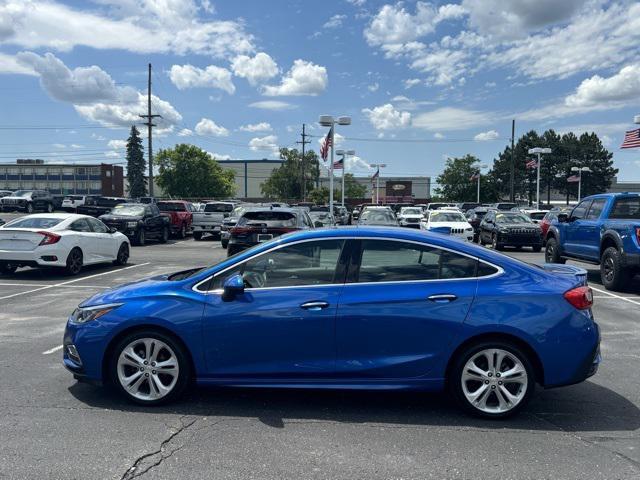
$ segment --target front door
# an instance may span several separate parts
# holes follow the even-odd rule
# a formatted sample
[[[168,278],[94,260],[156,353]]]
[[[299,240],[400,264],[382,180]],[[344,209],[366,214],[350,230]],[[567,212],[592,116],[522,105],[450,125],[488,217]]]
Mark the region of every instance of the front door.
[[[580,202],[573,210],[570,215],[569,220],[565,228],[565,237],[563,246],[563,250],[569,254],[579,256],[584,255],[585,228],[585,217],[591,203],[591,199]]]
[[[322,376],[335,371],[335,316],[344,281],[343,239],[327,239],[295,243],[259,254],[217,275],[212,282],[203,318],[203,338],[207,369],[209,377],[237,377],[302,379]],[[246,292],[229,301],[222,300],[221,290],[224,280],[235,274],[242,274]]]
[[[476,273],[477,259],[419,243],[387,239],[367,239],[359,241],[360,247],[355,248],[349,273],[339,305],[336,326],[337,371],[345,377],[377,379],[418,377],[426,374],[435,366],[462,325],[473,301],[477,284]]]

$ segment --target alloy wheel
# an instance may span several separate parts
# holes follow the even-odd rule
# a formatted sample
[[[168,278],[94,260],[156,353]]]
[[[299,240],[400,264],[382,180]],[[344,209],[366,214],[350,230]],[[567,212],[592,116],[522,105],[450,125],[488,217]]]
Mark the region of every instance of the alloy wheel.
[[[613,282],[615,275],[615,266],[613,258],[611,256],[607,256],[604,261],[602,266],[603,268],[605,280],[608,282]]]
[[[83,263],[82,253],[77,249],[71,251],[67,260],[67,270],[70,274],[75,275],[81,271]]]
[[[478,351],[467,361],[462,370],[461,379],[462,392],[471,406],[484,413],[493,414],[499,414],[508,412],[513,409],[522,401],[526,394],[529,380],[526,369],[522,361],[509,351],[497,348],[493,348]]]
[[[127,245],[123,243],[120,248],[118,252],[117,261],[119,265],[123,265],[127,263],[129,256],[129,249]]]
[[[172,392],[178,381],[180,371],[178,358],[173,350],[167,343],[155,338],[141,338],[133,341],[123,348],[117,360],[117,378],[123,389],[131,396],[136,399],[146,401],[159,400]]]

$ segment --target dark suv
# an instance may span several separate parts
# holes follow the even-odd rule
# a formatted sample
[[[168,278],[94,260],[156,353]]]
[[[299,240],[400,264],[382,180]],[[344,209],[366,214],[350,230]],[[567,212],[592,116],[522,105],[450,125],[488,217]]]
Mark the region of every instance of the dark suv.
[[[110,213],[100,216],[100,220],[106,225],[123,233],[139,246],[145,245],[148,239],[152,238],[162,243],[166,243],[169,237],[170,227],[170,218],[162,214],[155,203],[150,204],[136,203],[124,203],[114,206]]]
[[[523,247],[523,246],[532,247],[534,252],[540,252],[542,248],[542,231],[539,225],[535,224],[531,219],[522,213],[514,212],[507,212],[496,210],[490,210],[484,217],[480,224],[479,241],[481,245],[488,243],[496,250],[502,250],[504,246]]]
[[[230,232],[227,250],[229,256],[260,243],[268,241],[285,233],[314,228],[313,223],[306,211],[302,209],[286,208],[254,208],[244,212]]]
[[[2,207],[2,211],[23,211],[29,214],[33,213],[35,211],[42,211],[50,213],[54,211],[53,198],[49,192],[42,190],[18,190],[11,195],[3,197],[0,200]]]

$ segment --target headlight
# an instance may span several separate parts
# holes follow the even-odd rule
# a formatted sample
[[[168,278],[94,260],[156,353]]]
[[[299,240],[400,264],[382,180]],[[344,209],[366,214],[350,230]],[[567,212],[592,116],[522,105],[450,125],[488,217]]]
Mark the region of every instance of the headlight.
[[[473,228],[469,227],[470,228],[465,228],[465,231],[469,232],[473,230]]]
[[[80,307],[76,308],[72,314],[70,320],[72,323],[79,324],[83,324],[90,321],[97,319],[122,305],[123,304],[104,304],[106,305],[101,305],[82,308]]]
[[[135,221],[129,221],[131,222],[127,222],[127,227],[130,228],[136,228],[137,226],[137,222]]]

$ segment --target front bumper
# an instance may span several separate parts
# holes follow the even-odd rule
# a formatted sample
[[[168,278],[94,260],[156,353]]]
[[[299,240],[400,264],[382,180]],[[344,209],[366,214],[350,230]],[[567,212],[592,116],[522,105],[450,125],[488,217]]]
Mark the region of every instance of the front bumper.
[[[530,246],[535,247],[539,246],[542,247],[542,236],[516,235],[510,234],[498,234],[498,242],[504,245],[509,246]]]

